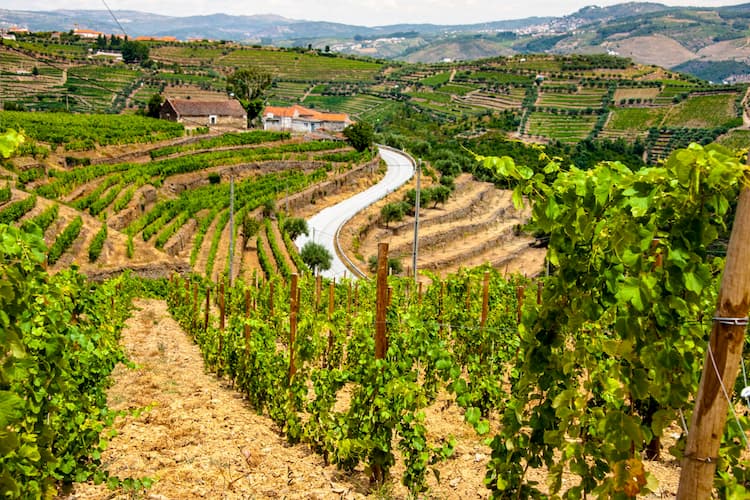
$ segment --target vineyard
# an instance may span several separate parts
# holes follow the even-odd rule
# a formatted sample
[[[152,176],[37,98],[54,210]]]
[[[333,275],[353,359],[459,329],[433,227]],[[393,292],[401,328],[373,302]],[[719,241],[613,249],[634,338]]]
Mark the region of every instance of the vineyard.
[[[0,117],[0,288],[2,344],[7,346],[0,372],[0,489],[7,498],[46,497],[91,489],[91,499],[115,493],[140,497],[161,480],[190,484],[173,498],[302,494],[393,497],[600,498],[670,497],[676,493],[678,475],[695,461],[710,468],[712,496],[743,499],[749,486],[746,408],[729,396],[744,390],[727,369],[717,376],[728,386],[714,398],[738,412],[715,435],[717,450],[697,453],[693,437],[704,359],[715,359],[713,332],[718,320],[744,321],[744,312],[715,314],[738,196],[749,172],[741,152],[749,136],[742,123],[746,86],[714,86],[607,56],[526,56],[420,66],[338,56],[321,50],[250,48],[219,42],[150,44],[152,67],[89,61],[75,44],[40,44],[27,40],[0,47],[0,85],[8,84]],[[258,130],[186,132],[181,124],[118,111],[143,107],[154,94],[200,99],[226,94],[227,74],[249,64],[273,73],[267,102],[335,110],[371,122],[374,139],[417,157],[421,175],[355,215],[335,233],[339,249],[366,278],[323,280],[293,242],[310,216],[377,183],[387,166],[370,142],[362,148],[347,134],[295,134]],[[195,405],[223,420],[224,454],[203,459],[188,452],[206,429],[188,413]],[[240,440],[243,428],[229,428],[233,416],[285,455],[264,480],[264,461],[277,452]],[[168,461],[190,463],[209,481],[154,469]],[[196,381],[185,372],[170,386],[168,363],[191,364]],[[135,398],[107,400],[111,385],[124,384]],[[201,351],[198,359],[174,353],[180,338]],[[114,466],[122,447],[149,456]],[[158,426],[183,433],[146,446]],[[165,366],[158,385],[140,377],[163,361]],[[138,358],[126,371],[124,343]],[[139,332],[140,340],[120,337],[129,314],[128,333]],[[321,473],[294,471],[301,462]],[[120,428],[131,444],[116,440]],[[413,242],[419,220],[419,251]]]
[[[514,199],[525,193],[533,197],[535,222],[550,232],[549,258],[558,269],[549,277],[537,283],[479,268],[441,279],[434,276],[428,287],[408,279],[387,278],[389,244],[378,245],[377,281],[327,283],[311,278],[252,282],[234,287],[190,278],[171,282],[169,304],[176,318],[201,349],[206,365],[244,394],[251,406],[267,414],[291,443],[304,442],[329,462],[347,471],[365,470],[373,484],[383,484],[399,462],[399,480],[413,495],[438,487],[431,473],[454,456],[456,436],[431,433],[428,409],[439,401],[443,411],[455,404],[479,436],[494,435],[483,483],[499,497],[553,493],[633,496],[661,491],[650,468],[665,452],[660,443],[677,430],[678,442],[668,451],[678,458],[684,438],[679,417],[691,411],[684,403],[696,389],[705,336],[712,322],[702,319],[704,309],[716,301],[715,263],[702,257],[723,224],[706,215],[725,213],[746,168],[720,150],[695,146],[675,156],[671,166],[633,172],[620,165],[602,165],[590,174],[578,170],[562,171],[552,182],[507,158],[478,158],[520,181]],[[719,466],[738,473],[741,456],[736,430],[730,426]],[[670,174],[684,180],[655,192],[642,180]],[[591,218],[565,224],[579,203],[590,207]],[[695,224],[701,225],[702,240],[684,240],[680,235]],[[677,326],[657,340],[650,333],[655,324]],[[618,193],[600,189],[602,178],[618,182]],[[734,475],[716,486],[726,492],[738,487]],[[529,470],[546,468],[545,479],[540,485]],[[714,171],[713,181],[704,175],[708,158]],[[688,208],[676,217],[673,204],[682,204]],[[710,194],[716,202],[703,206],[702,196]],[[550,160],[547,173],[561,167]],[[619,272],[601,273],[615,264]],[[579,239],[568,239],[572,228]],[[557,200],[577,201],[564,206]]]

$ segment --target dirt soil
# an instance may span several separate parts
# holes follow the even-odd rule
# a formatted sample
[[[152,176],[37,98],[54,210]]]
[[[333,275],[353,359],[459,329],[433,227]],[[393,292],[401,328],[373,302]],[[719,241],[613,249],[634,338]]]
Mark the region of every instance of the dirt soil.
[[[164,300],[139,299],[123,333],[122,342],[134,369],[119,365],[114,372],[114,384],[109,393],[109,405],[116,410],[145,410],[116,422],[117,434],[102,458],[104,466],[111,474],[121,477],[149,477],[157,481],[142,495],[133,496],[133,492],[111,491],[102,485],[76,484],[65,500],[146,498],[158,500],[202,498],[221,499],[260,498],[408,498],[408,493],[396,478],[376,492],[371,489],[365,472],[360,469],[350,474],[327,465],[305,445],[288,445],[270,419],[256,413],[229,383],[203,371],[203,362],[199,350],[169,315]],[[436,402],[425,410],[429,441],[452,435],[456,440],[455,455],[438,466],[442,480],[438,483],[430,474],[427,497],[469,499],[490,497],[482,482],[490,450],[463,421],[462,412],[447,394],[441,394]],[[673,461],[647,462],[647,467],[659,480],[661,488],[647,498],[674,498],[679,470]],[[403,463],[398,459],[392,472],[397,479],[403,471]],[[544,471],[534,471],[532,477],[544,484]],[[566,475],[564,482],[576,480]]]

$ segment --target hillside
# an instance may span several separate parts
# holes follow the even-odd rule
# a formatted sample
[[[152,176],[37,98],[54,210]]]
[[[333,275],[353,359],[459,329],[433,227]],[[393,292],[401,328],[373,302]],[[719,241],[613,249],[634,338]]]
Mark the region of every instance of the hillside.
[[[236,16],[221,14],[206,16],[173,17],[130,11],[113,11],[116,17],[124,20],[128,36],[175,37],[180,40],[196,39],[229,41],[285,47],[309,47],[356,55],[426,63],[439,62],[446,59],[466,61],[506,55],[542,53],[558,54],[613,53],[632,58],[634,62],[673,68],[716,82],[741,79],[750,67],[746,47],[748,43],[748,4],[728,7],[669,7],[659,3],[629,2],[606,7],[588,6],[563,17],[539,17],[465,25],[404,24],[371,27],[289,19],[274,15]],[[0,29],[15,26],[27,27],[33,31],[68,31],[78,25],[106,33],[120,33],[122,29],[107,11],[87,11],[65,10],[46,12],[0,10]],[[732,60],[734,67],[720,63]]]
[[[517,56],[468,62],[413,65],[334,55],[315,50],[256,48],[224,43],[149,43],[152,69],[81,56],[87,52],[86,42],[71,40],[48,44],[43,35],[30,35],[0,47],[5,109],[120,113],[112,114],[51,114],[10,111],[0,112],[0,128],[23,129],[31,139],[25,152],[8,167],[9,175],[19,179],[21,188],[80,211],[84,223],[72,255],[61,260],[58,269],[76,261],[90,272],[102,275],[124,266],[138,266],[133,254],[161,268],[187,266],[214,279],[229,268],[228,179],[231,171],[239,184],[238,218],[258,217],[265,201],[278,203],[279,184],[294,197],[290,215],[306,214],[330,201],[376,180],[365,173],[375,159],[334,142],[312,141],[257,132],[186,137],[181,125],[134,115],[154,95],[208,100],[226,98],[226,78],[237,66],[254,65],[274,75],[266,100],[273,105],[301,104],[312,108],[348,113],[355,119],[373,123],[381,141],[413,151],[424,149],[424,140],[434,144],[419,154],[429,163],[436,185],[443,182],[451,191],[451,201],[424,208],[425,242],[418,266],[441,273],[486,262],[535,275],[540,268],[543,250],[527,261],[529,240],[515,236],[526,219],[513,211],[507,199],[495,198],[491,184],[475,185],[458,173],[473,171],[472,161],[461,149],[481,149],[484,136],[547,144],[579,162],[618,155],[628,162],[654,161],[693,141],[706,143],[742,125],[746,86],[716,86],[661,69],[608,55]],[[287,272],[295,267],[276,220],[257,235],[238,234],[233,260],[235,272],[248,276],[257,270]],[[346,250],[365,270],[378,240],[390,240],[404,267],[409,266],[408,217],[393,230],[380,219],[377,206],[354,221]],[[103,253],[95,263],[86,264],[85,253],[103,219],[109,228]],[[64,208],[49,237],[50,245],[77,214]],[[459,234],[471,241],[449,256],[439,252],[446,240]],[[502,141],[490,139],[491,148],[507,148]],[[47,203],[42,201],[27,219],[40,213]],[[507,222],[495,223],[500,209]],[[499,251],[485,242],[503,242]],[[517,264],[512,263],[515,253],[523,254]],[[593,143],[604,139],[603,149]]]

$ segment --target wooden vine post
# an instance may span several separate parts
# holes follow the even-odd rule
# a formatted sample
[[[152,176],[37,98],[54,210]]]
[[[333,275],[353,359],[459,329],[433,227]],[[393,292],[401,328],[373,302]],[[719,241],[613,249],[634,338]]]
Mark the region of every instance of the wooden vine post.
[[[380,243],[378,246],[378,260],[376,290],[375,358],[384,360],[387,346],[386,327],[386,317],[388,297],[388,285],[387,281],[388,273],[388,243]]]
[[[274,308],[274,282],[270,280],[269,285],[269,297],[268,301],[269,315],[273,316]]]
[[[223,365],[222,354],[223,356],[223,340],[225,328],[225,286],[223,280],[219,287],[219,297],[220,319],[220,328],[218,336],[218,348],[219,366],[222,367]]]
[[[245,291],[245,320],[244,329],[245,347],[246,355],[249,351],[250,327],[246,320],[249,318],[251,307],[251,295],[248,287]]]
[[[544,284],[540,279],[537,283],[537,303],[538,305],[542,305],[542,297],[544,288]]]
[[[297,290],[298,286],[298,276],[296,272],[291,275],[290,302],[290,316],[289,361],[289,383],[291,383],[293,377],[296,372],[295,361],[295,345],[297,325],[297,308],[299,295]]]
[[[520,285],[517,289],[517,322],[519,325],[522,321],[523,304],[525,296],[525,287]]]
[[[219,287],[219,297],[220,319],[220,331],[224,332],[225,328],[225,288],[223,280]],[[220,353],[221,351],[221,341],[220,343]]]
[[[677,499],[686,500],[711,498],[718,453],[727,415],[729,403],[723,393],[722,387],[727,389],[730,396],[737,376],[742,356],[748,311],[750,307],[750,211],[750,188],[744,187],[741,192],[727,252],[726,261],[721,283],[716,311],[684,454]]]
[[[319,274],[317,277],[316,275],[315,288],[315,312],[317,313],[319,309],[321,294],[322,282],[322,278]]]
[[[193,282],[193,295],[192,299],[193,305],[192,318],[191,325],[192,329],[196,329],[196,324],[198,320],[199,307],[198,294],[198,284]]]
[[[421,308],[422,305],[423,299],[423,283],[420,281],[418,284],[418,304]]]
[[[375,359],[385,359],[387,347],[387,327],[386,322],[388,302],[388,243],[382,242],[378,244],[378,257],[376,285],[376,307],[375,330]],[[378,484],[382,484],[385,478],[383,469],[380,464],[375,463],[371,465],[371,482]]]
[[[209,318],[210,304],[210,286],[207,285],[206,290],[205,316],[204,317],[204,330],[208,329]]]
[[[484,329],[487,321],[489,305],[489,289],[490,273],[486,270],[483,277],[483,285],[482,308],[480,326],[481,329]]]
[[[440,331],[442,332],[443,328],[444,318],[444,298],[446,294],[446,284],[443,280],[440,287],[439,302],[439,315]]]
[[[329,324],[332,320],[334,311],[335,287],[335,282],[332,280],[329,284],[328,313],[327,317]],[[330,361],[330,357],[333,349],[334,339],[333,329],[329,327],[328,338],[328,343],[326,353],[326,367],[330,368],[331,364]]]

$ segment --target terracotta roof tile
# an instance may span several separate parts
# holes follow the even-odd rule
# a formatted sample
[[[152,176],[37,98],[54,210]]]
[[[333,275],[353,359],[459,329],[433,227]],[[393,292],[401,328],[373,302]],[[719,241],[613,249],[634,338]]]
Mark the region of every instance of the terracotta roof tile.
[[[267,106],[263,112],[263,116],[273,115],[275,117],[299,117],[314,121],[345,122],[349,120],[349,116],[347,114],[339,113],[326,113],[320,112],[298,105],[292,105],[294,106],[287,107]]]

